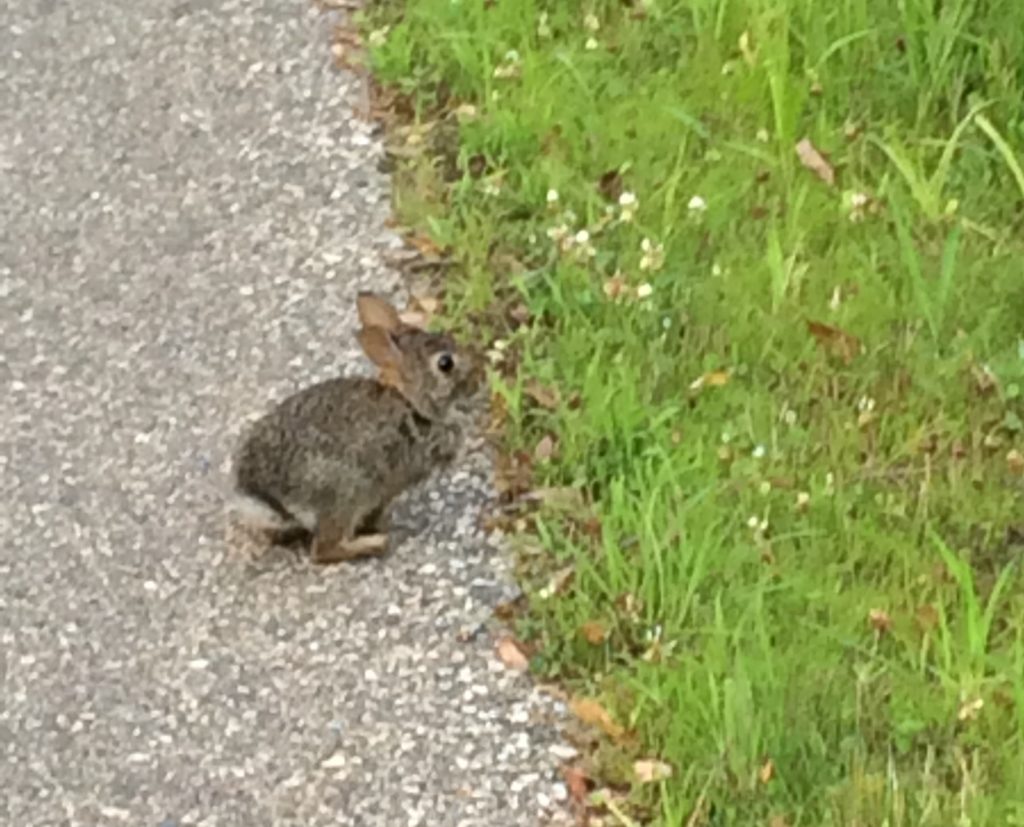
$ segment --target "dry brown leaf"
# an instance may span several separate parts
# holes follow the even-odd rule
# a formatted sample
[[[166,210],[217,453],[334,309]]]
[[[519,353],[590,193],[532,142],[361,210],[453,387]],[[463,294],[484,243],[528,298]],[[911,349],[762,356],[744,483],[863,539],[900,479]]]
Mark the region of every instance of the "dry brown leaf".
[[[672,767],[668,764],[661,761],[649,759],[635,761],[633,765],[633,770],[638,782],[642,784],[651,783],[666,779],[672,776],[673,772]]]
[[[998,379],[988,366],[984,365],[971,365],[971,371],[974,379],[977,392],[982,396],[986,396],[992,393],[998,386]]]
[[[570,707],[574,715],[584,723],[598,728],[613,739],[621,739],[626,731],[614,720],[610,714],[597,700],[590,698],[577,698],[572,699]]]
[[[582,493],[577,487],[550,487],[535,489],[522,495],[522,500],[539,502],[549,507],[561,510],[578,510],[583,508],[585,504]]]
[[[774,776],[774,765],[773,760],[769,758],[764,763],[759,770],[758,775],[759,780],[762,784],[766,784],[770,782]]]
[[[534,380],[527,383],[524,389],[525,393],[542,407],[553,410],[558,408],[561,398],[557,388],[545,385]]]
[[[525,325],[531,320],[531,315],[529,310],[526,305],[522,303],[518,303],[511,308],[508,312],[511,319],[519,325]]]
[[[544,461],[549,459],[555,454],[555,440],[549,435],[545,435],[538,443],[534,451],[534,457],[539,461]]]
[[[802,165],[816,175],[829,186],[835,186],[835,174],[832,166],[808,138],[804,138],[796,144],[796,151]]]
[[[606,628],[598,621],[591,620],[583,623],[580,628],[580,632],[587,641],[594,645],[598,645],[604,642],[608,635]]]
[[[731,378],[731,372],[727,370],[720,370],[706,373],[700,376],[691,383],[689,387],[691,391],[699,390],[704,387],[721,387],[727,385]]]
[[[406,242],[416,249],[423,257],[436,259],[442,257],[442,249],[430,238],[424,235],[417,233],[411,233],[405,237]]]
[[[404,325],[422,330],[428,326],[430,319],[427,314],[416,310],[405,310],[399,314],[399,318]]]
[[[608,298],[613,300],[618,298],[625,294],[628,288],[625,280],[621,275],[617,274],[605,282],[603,286],[603,291]]]
[[[880,634],[886,633],[891,629],[892,623],[891,617],[885,610],[874,608],[869,611],[868,619],[870,624],[875,631]]]
[[[809,320],[807,324],[809,333],[813,336],[822,348],[827,352],[840,358],[845,364],[849,364],[860,352],[861,348],[860,340],[855,336],[840,329],[817,321]]]
[[[1006,456],[1006,461],[1009,471],[1015,475],[1024,475],[1024,455],[1018,449],[1011,449]]]
[[[568,588],[574,576],[574,566],[570,565],[562,568],[554,572],[546,586],[540,590],[539,595],[543,599],[547,599],[553,596],[564,593]]]
[[[601,194],[609,201],[616,202],[622,194],[624,189],[624,184],[623,179],[618,169],[612,169],[601,175],[598,184],[598,188]]]
[[[528,491],[533,480],[533,459],[531,454],[527,452],[517,452],[510,454],[499,453],[497,457],[494,482],[498,492],[514,498]]]
[[[571,800],[578,805],[584,805],[588,794],[588,778],[583,769],[577,766],[563,766],[562,772]]]
[[[938,625],[940,618],[939,614],[936,608],[930,604],[926,604],[921,606],[916,610],[915,615],[918,626],[923,632],[927,632],[933,629]]]
[[[527,671],[529,667],[529,660],[518,642],[511,637],[506,636],[500,639],[497,644],[496,649],[499,659],[509,668],[518,671]]]

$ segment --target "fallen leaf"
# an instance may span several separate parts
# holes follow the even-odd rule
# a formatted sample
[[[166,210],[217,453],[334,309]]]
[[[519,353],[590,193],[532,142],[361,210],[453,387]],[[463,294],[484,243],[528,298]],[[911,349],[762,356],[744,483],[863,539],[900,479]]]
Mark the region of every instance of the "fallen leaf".
[[[520,326],[528,323],[531,318],[530,312],[526,305],[522,303],[518,303],[509,310],[509,317]]]
[[[545,385],[535,380],[527,383],[524,389],[525,393],[542,407],[553,410],[558,408],[561,398],[557,388]]]
[[[601,194],[609,201],[617,202],[624,189],[624,184],[623,179],[618,169],[612,169],[601,175],[598,184],[598,188]]]
[[[835,186],[835,174],[832,166],[808,138],[804,138],[796,144],[796,151],[802,165],[816,175],[829,186]]]
[[[649,759],[639,760],[634,762],[633,767],[634,773],[639,783],[644,784],[651,783],[669,778],[673,773],[672,767],[666,763],[656,760]]]
[[[620,595],[616,598],[615,603],[616,607],[626,615],[630,619],[634,621],[638,619],[643,607],[641,601],[632,593],[627,592]]]
[[[410,298],[408,306],[398,316],[403,322],[424,331],[441,306],[440,299],[433,296],[414,296]]]
[[[921,606],[916,610],[915,615],[918,626],[922,631],[927,632],[933,629],[938,625],[940,618],[939,614],[936,608],[930,604],[926,604]]]
[[[583,769],[577,766],[563,766],[562,772],[571,800],[578,805],[584,805],[588,794],[588,778]]]
[[[871,609],[869,612],[869,622],[872,627],[877,633],[882,634],[889,631],[892,625],[891,619],[888,613],[881,609]]]
[[[1011,473],[1019,476],[1024,474],[1024,455],[1018,449],[1012,449],[1007,453],[1006,458],[1007,467]]]
[[[522,500],[539,502],[549,507],[560,510],[578,510],[584,507],[583,495],[579,488],[571,487],[550,487],[535,489],[522,495]]]
[[[428,326],[430,319],[427,314],[420,311],[412,310],[406,310],[399,313],[399,319],[406,326],[423,330]]]
[[[521,647],[513,638],[507,636],[500,639],[497,644],[496,649],[499,658],[507,667],[516,671],[526,672],[529,667],[529,660],[526,656]]]
[[[424,235],[417,233],[411,233],[405,237],[406,242],[416,249],[422,255],[427,258],[440,258],[442,254],[442,249],[430,238]]]
[[[839,357],[845,364],[849,364],[859,353],[861,349],[861,342],[857,337],[836,327],[808,319],[807,326],[809,332],[826,352]]]
[[[598,621],[591,620],[583,623],[580,628],[580,632],[587,641],[594,645],[600,645],[607,637],[608,633],[604,626]]]
[[[773,760],[768,758],[759,770],[758,775],[759,780],[762,784],[766,784],[770,782],[774,776],[774,765]]]
[[[597,700],[590,698],[573,698],[570,707],[574,715],[584,723],[599,728],[606,734],[614,739],[619,739],[625,734],[625,730],[612,718],[610,714]]]
[[[971,370],[978,393],[983,396],[989,395],[992,391],[998,387],[998,379],[987,365],[972,365]]]
[[[721,387],[727,385],[731,378],[731,372],[727,370],[721,370],[706,373],[694,380],[689,387],[691,391],[695,391],[705,387]]]
[[[475,179],[479,178],[487,171],[488,165],[486,157],[482,154],[475,154],[468,159],[467,170],[471,177]]]
[[[625,279],[620,275],[617,274],[604,283],[603,287],[603,291],[609,299],[616,299],[625,294],[628,288]]]
[[[557,570],[551,577],[548,583],[544,588],[540,590],[539,595],[542,599],[547,599],[558,594],[564,593],[570,585],[574,575],[574,566],[570,565]]]
[[[553,438],[549,435],[545,435],[538,443],[534,451],[534,456],[536,460],[543,461],[550,459],[553,455],[555,451],[555,443]]]
[[[511,454],[500,453],[497,458],[495,472],[494,483],[498,492],[514,498],[523,494],[528,491],[533,480],[533,459],[531,454],[527,452],[516,452]]]

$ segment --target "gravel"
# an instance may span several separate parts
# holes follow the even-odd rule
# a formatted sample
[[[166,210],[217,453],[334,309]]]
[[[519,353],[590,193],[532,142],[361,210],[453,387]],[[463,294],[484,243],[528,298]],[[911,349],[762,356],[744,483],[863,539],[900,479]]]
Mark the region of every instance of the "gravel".
[[[230,554],[222,538],[228,455],[244,422],[301,385],[346,371],[365,370],[353,340],[355,294],[363,288],[401,295],[400,278],[383,263],[400,241],[385,229],[389,183],[375,171],[381,149],[371,126],[354,118],[361,82],[330,67],[326,21],[303,0],[132,0],[21,0],[0,5],[0,462],[0,677],[0,823],[15,825],[387,825],[528,825],[562,823],[566,792],[556,766],[571,753],[554,734],[561,708],[495,659],[488,619],[494,604],[515,594],[505,554],[477,528],[477,516],[490,495],[488,457],[480,451],[401,502],[394,550],[387,558],[322,569],[280,549],[255,565]]]

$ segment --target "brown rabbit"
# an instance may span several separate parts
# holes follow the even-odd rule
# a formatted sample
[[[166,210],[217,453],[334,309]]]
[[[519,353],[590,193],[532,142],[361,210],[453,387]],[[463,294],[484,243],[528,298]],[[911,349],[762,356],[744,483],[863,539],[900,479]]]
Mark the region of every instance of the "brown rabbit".
[[[481,359],[456,344],[449,334],[429,332],[404,324],[392,304],[372,293],[360,293],[357,304],[362,327],[357,338],[364,352],[379,369],[379,378],[342,377],[320,382],[288,397],[249,428],[234,459],[235,487],[248,522],[266,531],[288,532],[299,529],[312,534],[312,559],[321,565],[387,551],[387,509],[394,498],[455,458],[473,418],[483,375]]]

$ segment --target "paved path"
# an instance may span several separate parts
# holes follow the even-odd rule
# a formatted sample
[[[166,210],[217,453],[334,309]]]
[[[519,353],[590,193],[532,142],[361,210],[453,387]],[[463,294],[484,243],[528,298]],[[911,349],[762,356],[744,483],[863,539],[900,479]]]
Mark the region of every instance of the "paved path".
[[[358,288],[395,290],[399,281],[383,264],[388,183],[375,172],[376,140],[350,115],[358,85],[329,67],[326,26],[301,0],[0,0],[0,678],[0,824],[27,826],[262,825],[536,825],[547,802],[560,796],[542,704],[523,679],[498,668],[486,633],[460,644],[459,631],[477,626],[508,590],[500,555],[474,529],[487,475],[479,457],[410,499],[398,516],[407,538],[387,559],[323,571],[281,557],[256,570],[224,555],[221,515],[227,457],[243,421],[296,387],[356,366],[352,304]]]

